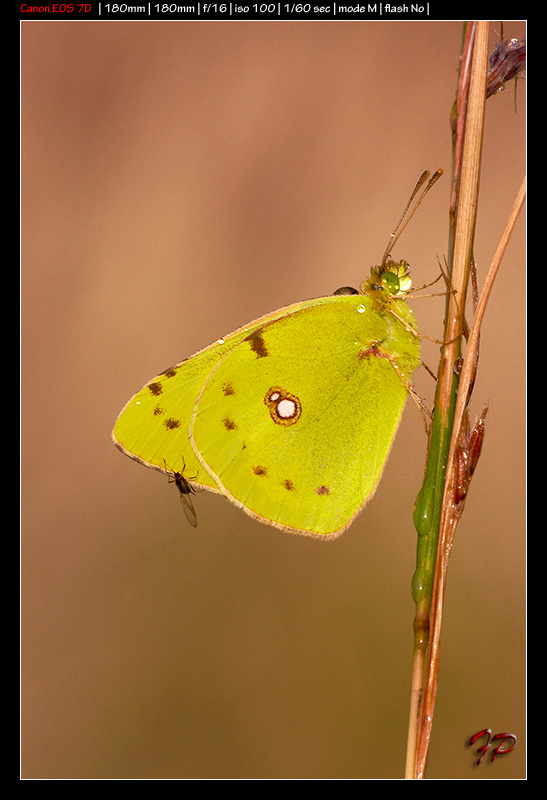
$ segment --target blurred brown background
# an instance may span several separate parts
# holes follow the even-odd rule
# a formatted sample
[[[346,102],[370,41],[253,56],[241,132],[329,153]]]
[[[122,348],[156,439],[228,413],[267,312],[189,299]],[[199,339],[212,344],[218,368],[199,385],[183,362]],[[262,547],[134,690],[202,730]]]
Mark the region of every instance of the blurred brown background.
[[[411,509],[422,478],[426,442],[420,416],[410,402],[376,498],[343,536],[331,544],[289,535],[255,522],[220,497],[205,492],[195,497],[199,528],[188,527],[174,489],[162,476],[127,459],[112,444],[109,433],[122,406],[148,379],[227,332],[275,308],[359,282],[379,258],[419,173],[441,167],[446,171],[394,251],[411,262],[415,286],[437,277],[437,258],[446,254],[451,155],[449,115],[456,87],[461,22],[26,23],[22,24],[23,226],[23,595],[22,775],[26,778],[324,778],[399,778],[403,775],[411,662],[413,606],[409,591],[416,551]],[[525,223],[521,217],[495,287],[483,330],[474,411],[490,405],[484,449],[453,550],[446,602],[441,674],[428,778],[521,778],[525,776],[524,659],[524,367]],[[525,80],[513,86],[488,101],[476,250],[480,281],[484,276],[525,172]],[[518,736],[514,752],[477,767],[466,740],[484,727]],[[441,336],[443,300],[420,300],[414,305],[422,333]],[[423,369],[416,377],[417,390],[431,403],[433,383]],[[505,38],[525,36],[523,22],[505,22]],[[434,368],[438,346],[425,344],[425,358]],[[491,23],[492,47],[499,36],[499,24]]]

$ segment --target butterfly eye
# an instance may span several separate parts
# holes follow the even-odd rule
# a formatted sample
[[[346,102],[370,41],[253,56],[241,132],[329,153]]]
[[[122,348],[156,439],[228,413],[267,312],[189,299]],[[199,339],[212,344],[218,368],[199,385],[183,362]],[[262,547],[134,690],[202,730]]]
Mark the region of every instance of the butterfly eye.
[[[382,274],[381,281],[383,286],[389,294],[398,294],[401,290],[399,278],[396,274],[390,271],[387,271]]]

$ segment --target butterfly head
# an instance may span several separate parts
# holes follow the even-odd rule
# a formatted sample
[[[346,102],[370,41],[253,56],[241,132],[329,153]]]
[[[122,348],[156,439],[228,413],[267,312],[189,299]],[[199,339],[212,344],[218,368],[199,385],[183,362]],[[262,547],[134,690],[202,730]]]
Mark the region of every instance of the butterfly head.
[[[363,294],[376,296],[378,299],[382,298],[385,300],[392,298],[404,298],[411,288],[412,284],[409,272],[409,265],[406,261],[402,260],[398,262],[388,258],[384,263],[377,267],[372,268],[370,277],[362,283],[360,289]]]
[[[402,260],[398,262],[388,259],[379,269],[381,283],[385,291],[390,295],[402,297],[406,295],[411,288],[412,284],[409,265],[406,261]]]

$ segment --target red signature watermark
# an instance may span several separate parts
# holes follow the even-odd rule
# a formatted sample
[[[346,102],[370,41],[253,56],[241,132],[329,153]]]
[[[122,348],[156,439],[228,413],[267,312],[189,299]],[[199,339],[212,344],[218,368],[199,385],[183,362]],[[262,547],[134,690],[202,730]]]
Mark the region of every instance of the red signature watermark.
[[[470,738],[470,745],[472,745],[483,736],[487,736],[486,744],[478,748],[476,752],[481,754],[477,761],[477,765],[479,765],[494,742],[501,740],[500,744],[493,749],[491,759],[492,763],[498,755],[504,755],[512,751],[515,747],[517,742],[517,738],[514,734],[508,733],[498,733],[493,736],[490,728],[482,730]],[[511,746],[505,747],[505,742],[512,741]]]

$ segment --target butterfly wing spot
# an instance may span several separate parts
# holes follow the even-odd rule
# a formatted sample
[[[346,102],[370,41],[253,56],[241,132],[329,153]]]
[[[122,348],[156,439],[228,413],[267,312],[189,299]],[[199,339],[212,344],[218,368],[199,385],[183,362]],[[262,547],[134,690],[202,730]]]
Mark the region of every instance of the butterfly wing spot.
[[[171,430],[178,429],[181,425],[181,424],[180,420],[173,418],[169,418],[163,422],[164,426],[169,430]]]
[[[266,477],[268,472],[268,468],[263,466],[257,465],[259,466],[253,466],[252,469],[254,474],[261,477]]]
[[[155,381],[148,385],[149,390],[153,396],[158,396],[163,393],[163,388],[161,382]]]
[[[153,415],[156,416],[160,416],[164,413],[164,409],[159,405],[156,405],[155,409],[154,407]]]
[[[225,396],[235,395],[235,390],[233,386],[230,382],[226,382],[222,384],[222,390]]]
[[[231,419],[227,417],[223,419],[223,424],[226,430],[230,430],[229,431],[238,429],[237,428],[237,424]]]
[[[264,402],[269,409],[272,420],[277,424],[285,426],[291,425],[297,422],[301,415],[302,407],[299,398],[286,390],[279,387],[272,387],[266,394],[264,398]]]
[[[286,490],[291,491],[295,490],[295,487],[293,483],[290,479],[286,479],[282,481],[282,484]]]
[[[251,349],[256,355],[259,358],[265,357],[269,355],[264,339],[262,335],[262,329],[259,330],[254,332],[246,338],[251,348]]]
[[[178,370],[174,367],[170,367],[162,373],[165,377],[170,378],[176,376]]]
[[[330,495],[330,491],[328,487],[324,485],[320,485],[316,490],[316,494],[319,495]]]

